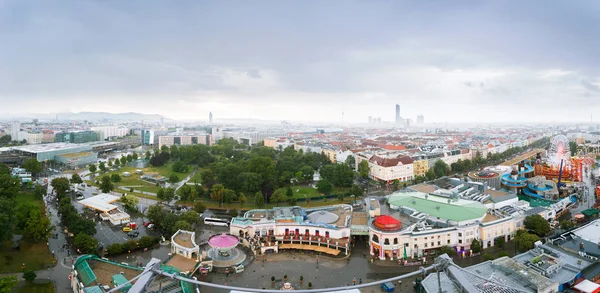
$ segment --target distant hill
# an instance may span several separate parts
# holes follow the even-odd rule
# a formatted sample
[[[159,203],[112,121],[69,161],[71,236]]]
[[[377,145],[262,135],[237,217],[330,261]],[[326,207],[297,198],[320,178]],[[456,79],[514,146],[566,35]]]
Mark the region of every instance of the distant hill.
[[[124,113],[91,112],[80,112],[76,113],[68,112],[63,113],[53,114],[34,114],[20,115],[24,118],[38,118],[41,120],[54,120],[58,116],[59,121],[82,121],[86,120],[92,122],[112,121],[113,122],[141,122],[143,119],[145,123],[160,122],[161,118],[164,118],[164,122],[171,122],[176,121],[157,114],[145,114],[132,112]]]

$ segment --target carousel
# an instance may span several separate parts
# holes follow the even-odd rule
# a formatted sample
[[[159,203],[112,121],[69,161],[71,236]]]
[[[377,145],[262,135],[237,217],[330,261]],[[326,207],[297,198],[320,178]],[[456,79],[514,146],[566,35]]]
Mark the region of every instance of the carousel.
[[[209,238],[208,243],[210,247],[207,254],[214,261],[213,266],[218,267],[229,267],[237,265],[242,263],[246,259],[246,255],[241,249],[237,248],[239,241],[237,237],[224,233],[219,235],[215,235]]]

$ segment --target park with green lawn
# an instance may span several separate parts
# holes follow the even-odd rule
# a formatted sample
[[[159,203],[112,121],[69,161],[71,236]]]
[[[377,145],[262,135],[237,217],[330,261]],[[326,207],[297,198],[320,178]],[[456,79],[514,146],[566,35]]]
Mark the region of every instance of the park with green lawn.
[[[20,181],[10,175],[8,167],[0,163],[0,218],[4,219],[0,224],[0,273],[7,273],[20,272],[24,270],[36,270],[45,269],[50,265],[54,265],[55,261],[46,243],[51,230],[50,221],[46,215],[42,198],[45,193],[45,189],[40,187],[25,192],[21,190]]]

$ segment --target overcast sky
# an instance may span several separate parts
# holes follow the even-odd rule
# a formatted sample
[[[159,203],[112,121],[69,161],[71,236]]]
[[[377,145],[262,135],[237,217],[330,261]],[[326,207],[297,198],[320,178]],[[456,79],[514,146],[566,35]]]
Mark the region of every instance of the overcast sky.
[[[174,119],[206,119],[210,110],[218,118],[247,118],[277,120],[340,121],[343,111],[347,122],[364,122],[371,116],[393,121],[396,102],[401,105],[401,116],[415,120],[417,114],[423,114],[427,122],[589,121],[590,113],[595,111],[600,121],[600,0],[559,1],[305,1],[219,1],[181,0],[177,1],[121,0],[88,1],[82,0],[47,1],[0,0],[0,116],[28,113],[39,113],[92,111],[158,113]]]

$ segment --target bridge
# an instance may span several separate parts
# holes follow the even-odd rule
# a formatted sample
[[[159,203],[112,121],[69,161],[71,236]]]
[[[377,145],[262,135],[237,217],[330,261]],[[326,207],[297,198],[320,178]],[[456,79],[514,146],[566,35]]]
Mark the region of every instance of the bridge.
[[[545,149],[541,149],[537,148],[539,149],[534,149],[525,153],[522,154],[512,159],[500,164],[502,166],[512,166],[532,157],[536,156],[539,152],[540,153],[547,151]]]

